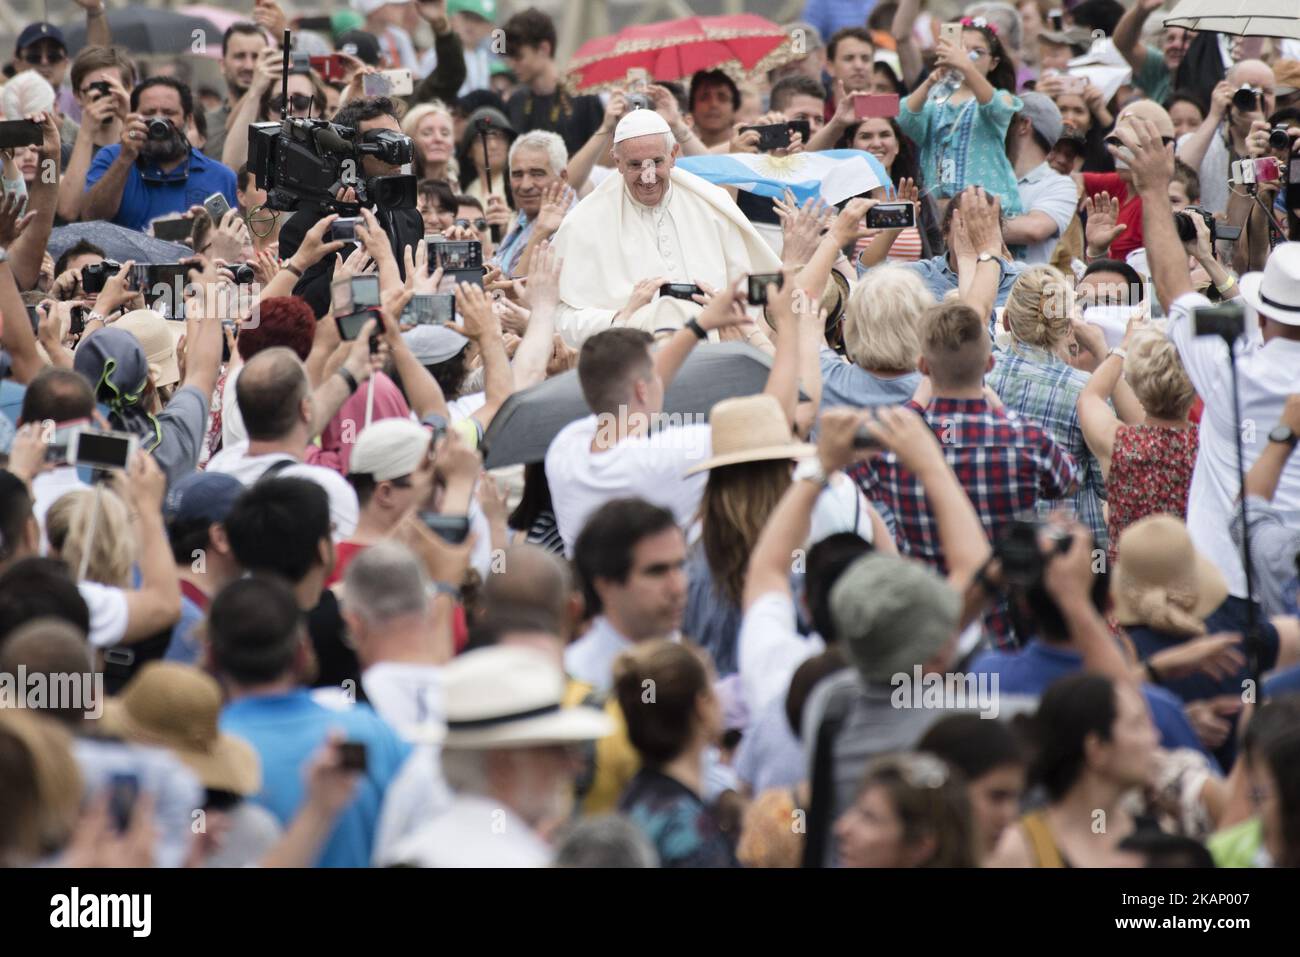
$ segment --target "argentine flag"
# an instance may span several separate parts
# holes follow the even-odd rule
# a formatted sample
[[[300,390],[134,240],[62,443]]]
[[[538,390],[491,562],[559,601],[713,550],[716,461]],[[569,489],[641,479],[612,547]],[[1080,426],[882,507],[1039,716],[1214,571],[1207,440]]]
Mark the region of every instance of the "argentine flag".
[[[815,152],[805,152],[779,157],[768,154],[736,154],[706,155],[678,158],[676,166],[719,186],[734,186],[741,190],[776,199],[783,199],[786,190],[790,190],[800,204],[817,197],[832,205],[881,186],[892,186],[890,178],[881,163],[871,154],[861,150],[839,149]]]

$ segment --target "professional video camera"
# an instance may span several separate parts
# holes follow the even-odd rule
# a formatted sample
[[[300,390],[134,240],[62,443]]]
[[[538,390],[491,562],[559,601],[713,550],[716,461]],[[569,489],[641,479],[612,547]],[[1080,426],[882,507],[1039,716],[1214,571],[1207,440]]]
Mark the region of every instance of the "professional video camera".
[[[416,176],[403,174],[365,178],[359,173],[365,156],[372,156],[389,165],[399,166],[413,161],[413,144],[408,137],[392,130],[380,130],[364,133],[320,119],[291,118],[288,114],[287,82],[290,69],[290,33],[285,31],[282,76],[283,103],[281,120],[249,125],[249,169],[255,176],[258,187],[267,191],[267,207],[277,210],[296,210],[303,201],[318,204],[326,212],[355,217],[362,207],[375,206],[382,209],[416,208]],[[336,199],[338,190],[351,186],[358,197],[354,204]]]

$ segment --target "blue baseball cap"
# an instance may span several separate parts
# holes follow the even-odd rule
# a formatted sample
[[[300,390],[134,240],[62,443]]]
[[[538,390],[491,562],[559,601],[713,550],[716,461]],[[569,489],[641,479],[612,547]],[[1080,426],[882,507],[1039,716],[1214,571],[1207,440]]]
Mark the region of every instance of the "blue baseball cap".
[[[231,475],[212,472],[194,472],[171,484],[164,499],[163,512],[165,521],[169,526],[173,524],[188,524],[199,520],[209,524],[223,522],[245,490],[242,483]]]
[[[20,52],[33,44],[42,40],[53,40],[66,51],[67,43],[61,30],[55,25],[45,22],[38,22],[30,24],[22,30],[17,40],[16,50]]]

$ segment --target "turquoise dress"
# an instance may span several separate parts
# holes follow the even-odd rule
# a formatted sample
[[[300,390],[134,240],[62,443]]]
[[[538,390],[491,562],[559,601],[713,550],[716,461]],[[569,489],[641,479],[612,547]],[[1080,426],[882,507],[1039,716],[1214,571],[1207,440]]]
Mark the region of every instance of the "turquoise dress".
[[[936,197],[953,197],[972,184],[1000,197],[1003,214],[1009,217],[1023,213],[1014,171],[1006,152],[1006,136],[1011,120],[1023,107],[1021,99],[1003,90],[996,90],[989,103],[981,104],[973,97],[954,107],[947,98],[940,100],[932,96],[926,100],[920,112],[911,112],[905,100],[901,102],[898,122],[904,133],[921,147],[921,168],[925,183],[933,188]]]

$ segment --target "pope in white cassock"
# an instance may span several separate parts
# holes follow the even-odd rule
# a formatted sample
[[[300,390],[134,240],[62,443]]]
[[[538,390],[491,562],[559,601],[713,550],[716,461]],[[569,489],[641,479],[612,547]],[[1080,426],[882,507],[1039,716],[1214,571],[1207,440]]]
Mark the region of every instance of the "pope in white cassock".
[[[750,274],[780,271],[781,262],[723,189],[674,166],[680,150],[666,121],[654,110],[636,109],[624,116],[616,127],[611,155],[619,176],[610,175],[566,216],[552,244],[564,262],[556,326],[568,345],[576,347],[593,334],[611,327],[640,280],[699,284],[717,289],[733,286]],[[702,309],[696,302],[658,296],[618,323],[653,333],[677,329]]]

